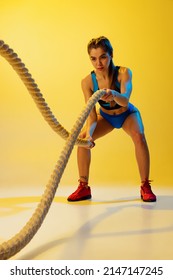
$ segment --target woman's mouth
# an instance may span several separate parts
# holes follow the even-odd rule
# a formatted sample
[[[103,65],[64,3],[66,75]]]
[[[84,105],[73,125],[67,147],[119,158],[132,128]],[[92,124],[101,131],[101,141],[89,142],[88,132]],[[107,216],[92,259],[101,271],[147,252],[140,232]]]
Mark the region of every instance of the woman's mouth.
[[[104,67],[98,67],[97,70],[101,71],[101,69],[102,71]]]

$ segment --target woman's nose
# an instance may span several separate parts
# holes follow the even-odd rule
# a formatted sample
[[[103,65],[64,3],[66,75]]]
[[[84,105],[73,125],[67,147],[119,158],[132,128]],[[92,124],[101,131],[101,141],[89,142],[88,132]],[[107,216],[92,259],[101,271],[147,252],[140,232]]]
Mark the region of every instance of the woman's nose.
[[[98,59],[97,61],[97,65],[101,65],[101,60]]]

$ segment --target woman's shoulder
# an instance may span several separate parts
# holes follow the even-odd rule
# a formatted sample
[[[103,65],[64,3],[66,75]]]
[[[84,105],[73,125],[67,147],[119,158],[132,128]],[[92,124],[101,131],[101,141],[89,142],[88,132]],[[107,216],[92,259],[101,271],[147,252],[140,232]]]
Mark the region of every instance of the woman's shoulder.
[[[89,88],[92,88],[92,79],[91,74],[89,74],[83,78],[81,82],[82,86]]]
[[[130,68],[123,66],[119,66],[118,73],[122,76],[127,76],[127,75],[131,77],[132,77],[132,72]]]
[[[124,74],[122,73],[126,73],[130,71],[131,73],[131,69],[125,66],[118,66],[119,70],[118,68],[119,73]]]

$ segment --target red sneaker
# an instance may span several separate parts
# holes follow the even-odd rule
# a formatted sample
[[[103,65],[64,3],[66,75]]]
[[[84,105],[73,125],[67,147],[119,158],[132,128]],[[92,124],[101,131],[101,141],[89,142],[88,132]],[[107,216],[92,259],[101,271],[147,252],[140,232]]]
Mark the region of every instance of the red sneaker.
[[[146,180],[142,182],[141,191],[140,190],[142,200],[145,202],[154,202],[156,201],[156,197],[154,193],[152,192],[150,182],[152,181],[150,180]]]
[[[67,199],[69,201],[77,201],[86,200],[91,198],[91,190],[87,183],[83,182],[80,182],[80,183],[76,191],[71,194]]]

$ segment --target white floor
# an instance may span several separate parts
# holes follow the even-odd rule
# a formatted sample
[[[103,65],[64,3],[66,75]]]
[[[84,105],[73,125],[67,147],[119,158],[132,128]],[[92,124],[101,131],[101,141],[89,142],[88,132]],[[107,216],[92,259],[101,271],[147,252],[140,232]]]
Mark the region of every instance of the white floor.
[[[71,203],[67,202],[66,198],[74,189],[70,187],[59,186],[53,203],[40,229],[28,245],[12,258],[15,260],[99,260],[103,259],[112,260],[163,260],[173,260],[172,239],[173,241],[173,187],[166,188],[164,187],[154,188],[158,198],[156,203],[145,203],[140,200],[139,191],[135,186],[123,186],[117,185],[113,187],[99,186],[92,189],[93,198],[89,201]],[[0,243],[6,241],[18,232],[25,224],[31,216],[35,209],[44,190],[40,188],[28,188],[8,189],[1,190],[0,207]]]

